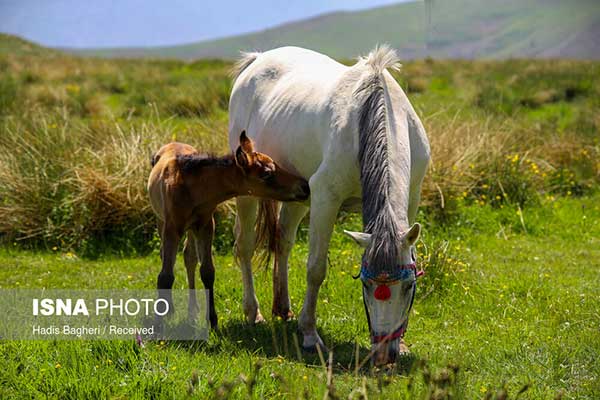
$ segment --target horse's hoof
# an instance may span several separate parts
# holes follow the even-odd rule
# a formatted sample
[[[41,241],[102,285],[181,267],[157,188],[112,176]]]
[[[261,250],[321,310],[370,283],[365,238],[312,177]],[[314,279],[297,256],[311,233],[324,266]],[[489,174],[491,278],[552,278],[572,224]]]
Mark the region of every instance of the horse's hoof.
[[[272,314],[274,318],[279,318],[283,320],[284,321],[289,321],[293,319],[294,319],[295,315],[292,310],[287,309],[289,310],[273,310]]]
[[[258,313],[255,318],[254,323],[255,324],[262,324],[266,322],[265,318],[263,317],[261,313]]]
[[[308,346],[302,346],[304,352],[313,354],[318,353],[317,346],[319,346],[321,351],[321,353],[326,354],[324,353],[329,353],[329,349],[326,346],[318,344],[314,344],[316,345]]]
[[[409,348],[406,344],[403,339],[400,339],[398,351],[398,356],[408,356],[412,353],[411,352]]]

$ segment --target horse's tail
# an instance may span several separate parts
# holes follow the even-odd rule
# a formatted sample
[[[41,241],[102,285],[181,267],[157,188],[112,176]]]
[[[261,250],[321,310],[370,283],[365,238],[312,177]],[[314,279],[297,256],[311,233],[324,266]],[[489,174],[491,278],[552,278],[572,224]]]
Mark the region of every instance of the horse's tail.
[[[279,235],[278,212],[278,202],[274,200],[265,200],[263,199],[259,201],[258,214],[256,224],[256,248],[258,252],[259,264],[267,266],[270,262],[272,254],[277,251]]]
[[[376,75],[380,75],[386,69],[399,70],[401,66],[397,52],[387,44],[381,44],[383,45],[378,45],[365,57],[361,57],[360,60],[362,60],[373,69]]]
[[[230,74],[233,80],[236,80],[239,76],[251,63],[255,61],[260,54],[259,52],[241,52],[241,58],[235,63],[230,72]]]

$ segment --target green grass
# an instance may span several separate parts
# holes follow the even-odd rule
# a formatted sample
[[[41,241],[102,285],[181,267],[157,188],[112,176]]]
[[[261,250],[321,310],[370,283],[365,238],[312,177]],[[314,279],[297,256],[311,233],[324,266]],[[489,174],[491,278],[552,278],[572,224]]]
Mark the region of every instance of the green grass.
[[[564,398],[591,399],[600,396],[600,334],[600,239],[600,196],[542,201],[539,207],[523,210],[522,223],[516,208],[493,209],[490,205],[459,205],[456,214],[443,227],[429,221],[422,212],[425,229],[419,251],[427,272],[419,287],[406,338],[416,359],[392,371],[375,371],[366,367],[355,374],[355,349],[358,344],[361,359],[367,355],[369,342],[359,283],[350,277],[357,271],[361,250],[342,235],[341,228],[354,229],[360,226],[357,216],[344,216],[336,227],[330,252],[331,265],[319,297],[318,327],[327,345],[333,350],[332,387],[340,398],[357,397],[364,386],[370,398],[442,398],[446,374],[450,376],[449,390],[455,398],[501,398],[504,389],[511,399],[521,390],[526,390],[522,398],[545,399],[560,395]],[[133,341],[41,342],[0,342],[0,352],[4,361],[0,376],[0,398],[225,398],[229,390],[235,399],[247,396],[249,388],[244,382],[250,380],[259,367],[252,391],[255,398],[323,397],[327,389],[327,372],[317,356],[303,354],[299,360],[293,343],[297,324],[271,321],[255,327],[243,323],[241,277],[229,254],[217,256],[216,305],[221,327],[205,344],[147,342],[141,349]],[[140,258],[104,257],[92,262],[60,249],[53,252],[29,252],[7,248],[0,251],[0,287],[90,288],[153,287],[159,268],[158,254]],[[290,283],[293,309],[299,312],[305,287],[306,242],[302,240],[294,250],[291,262]],[[270,308],[271,293],[270,272],[262,270],[255,272],[256,291],[264,311]],[[181,256],[176,265],[176,288],[186,287]]]
[[[522,390],[521,398],[599,398],[599,250],[600,117],[600,64],[591,62],[510,60],[500,62],[428,61],[407,62],[395,77],[407,91],[429,134],[434,159],[423,186],[422,206],[418,219],[425,227],[419,253],[427,274],[420,279],[417,299],[407,337],[416,358],[402,361],[393,371],[354,370],[356,345],[361,359],[367,356],[369,342],[359,283],[350,277],[357,272],[361,252],[343,235],[341,229],[362,230],[358,215],[340,215],[330,250],[331,267],[319,298],[319,331],[333,351],[332,382],[327,385],[327,372],[317,355],[297,355],[294,339],[297,324],[272,321],[254,328],[243,323],[241,278],[231,256],[234,209],[228,203],[219,210],[215,248],[217,268],[216,297],[222,329],[206,343],[148,343],[141,349],[132,342],[0,342],[0,398],[161,398],[246,396],[250,387],[254,397],[322,398],[328,389],[330,398],[398,398],[505,398],[503,390],[513,399]],[[169,140],[185,141],[205,151],[227,152],[227,104],[231,81],[227,73],[230,63],[214,60],[196,62],[86,59],[49,51],[13,37],[0,35],[0,208],[0,288],[32,287],[63,288],[153,288],[159,270],[158,241],[145,190],[150,155]],[[290,285],[293,309],[298,313],[304,296],[307,228],[302,224],[292,259]],[[256,271],[257,292],[265,315],[271,307],[271,275],[267,270]],[[186,287],[181,259],[177,263],[177,288]]]

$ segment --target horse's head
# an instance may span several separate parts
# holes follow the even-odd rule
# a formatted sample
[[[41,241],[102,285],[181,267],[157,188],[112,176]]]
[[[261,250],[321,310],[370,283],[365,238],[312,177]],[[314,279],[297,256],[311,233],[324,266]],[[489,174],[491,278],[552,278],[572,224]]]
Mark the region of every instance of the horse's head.
[[[344,232],[365,249],[362,260],[360,279],[363,285],[363,299],[370,330],[374,364],[379,365],[394,362],[399,353],[408,350],[400,343],[408,323],[408,316],[414,297],[416,286],[416,272],[415,259],[412,253],[412,247],[418,238],[420,231],[420,224],[415,224],[410,229],[399,236],[395,247],[397,251],[393,265],[373,265],[379,263],[381,259],[378,255],[383,247],[381,241],[386,239],[367,233],[346,231]]]
[[[245,179],[244,180],[246,190],[249,195],[283,201],[300,201],[307,200],[310,194],[309,185],[307,181],[303,178],[295,175],[285,170],[275,163],[268,155],[255,151],[252,142],[243,130],[240,136],[240,143],[235,153],[235,161],[238,167],[243,171]]]

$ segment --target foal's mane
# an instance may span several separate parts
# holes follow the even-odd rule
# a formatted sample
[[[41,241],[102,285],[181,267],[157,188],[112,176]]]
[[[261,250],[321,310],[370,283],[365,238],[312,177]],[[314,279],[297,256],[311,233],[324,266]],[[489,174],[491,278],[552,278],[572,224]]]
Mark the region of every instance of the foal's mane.
[[[205,153],[201,154],[195,154],[177,155],[176,160],[181,172],[185,174],[193,174],[198,172],[202,169],[208,167],[231,167],[234,163],[234,159],[232,154],[221,156],[217,156],[213,154],[208,154]]]
[[[355,92],[355,96],[362,101],[358,114],[359,130],[359,153],[360,175],[362,191],[362,211],[364,232],[372,234],[372,246],[368,247],[365,256],[368,268],[379,269],[392,268],[399,258],[400,245],[399,241],[402,231],[391,201],[391,192],[394,188],[389,150],[388,119],[382,73],[387,68],[395,68],[398,64],[398,59],[395,52],[387,46],[377,47],[368,57],[359,60],[367,64],[371,69],[370,73],[363,80]]]

